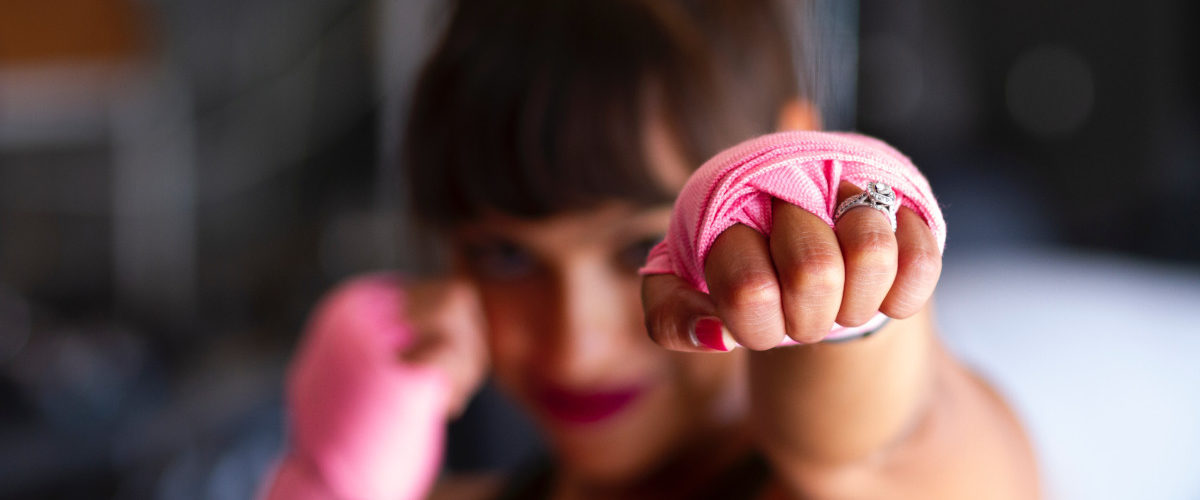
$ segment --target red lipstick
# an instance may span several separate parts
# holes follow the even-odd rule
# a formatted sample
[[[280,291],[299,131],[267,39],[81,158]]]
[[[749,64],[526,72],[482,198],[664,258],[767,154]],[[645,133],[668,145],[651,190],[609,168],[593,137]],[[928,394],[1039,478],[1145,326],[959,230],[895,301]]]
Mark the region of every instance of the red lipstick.
[[[644,392],[644,388],[635,386],[604,390],[582,390],[553,386],[543,386],[536,396],[539,405],[552,417],[571,424],[586,424],[597,423],[615,415],[627,407]]]

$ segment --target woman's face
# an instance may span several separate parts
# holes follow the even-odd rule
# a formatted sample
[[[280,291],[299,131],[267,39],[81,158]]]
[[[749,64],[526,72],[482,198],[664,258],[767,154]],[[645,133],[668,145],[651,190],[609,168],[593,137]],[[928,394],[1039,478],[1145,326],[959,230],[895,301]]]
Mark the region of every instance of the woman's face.
[[[648,469],[684,444],[688,438],[735,418],[737,407],[734,378],[741,355],[671,353],[653,343],[644,331],[638,271],[650,247],[663,236],[669,217],[669,208],[639,209],[615,203],[589,212],[568,214],[534,222],[494,215],[462,233],[460,248],[482,293],[490,331],[489,342],[493,372],[500,384],[533,415],[568,468],[598,480],[618,480]]]
[[[692,354],[667,351],[652,342],[645,331],[640,295],[641,279],[637,272],[651,246],[662,238],[669,223],[670,206],[641,208],[613,201],[590,211],[564,214],[534,221],[493,214],[459,231],[455,241],[461,258],[481,291],[490,331],[489,344],[493,373],[501,386],[527,409],[544,431],[565,467],[575,474],[597,481],[622,481],[652,469],[696,437],[738,420],[742,406],[738,380],[743,354]],[[671,151],[663,151],[666,141],[656,141],[652,130],[649,143],[650,155],[665,181],[678,188],[688,171]]]

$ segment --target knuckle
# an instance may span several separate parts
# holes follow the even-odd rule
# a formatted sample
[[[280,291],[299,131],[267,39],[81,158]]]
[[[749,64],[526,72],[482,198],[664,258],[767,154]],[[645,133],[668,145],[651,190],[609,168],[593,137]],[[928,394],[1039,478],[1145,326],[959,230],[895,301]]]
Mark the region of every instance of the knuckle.
[[[903,257],[902,265],[905,269],[903,277],[897,281],[887,299],[882,310],[890,316],[897,318],[907,318],[917,313],[924,305],[933,289],[941,270],[942,262],[941,256],[937,252],[923,249],[908,251]]]
[[[862,312],[856,311],[852,312],[848,311],[844,311],[839,316],[837,321],[840,325],[848,327],[856,327],[861,326],[867,323],[874,314],[871,312]]]
[[[812,250],[801,254],[784,265],[777,265],[781,284],[785,289],[795,292],[814,293],[830,292],[840,288],[844,275],[844,265],[840,253],[821,250]]]
[[[878,230],[873,229],[864,231],[856,236],[854,242],[854,247],[859,254],[868,255],[894,255],[897,251],[897,245],[895,237],[890,231]]]
[[[918,299],[911,294],[905,293],[901,293],[886,301],[880,310],[890,317],[898,319],[904,319],[910,317],[918,312],[921,305]]]
[[[665,305],[661,305],[650,309],[645,312],[644,323],[648,336],[657,343],[663,343],[665,339],[669,338],[675,327],[674,315],[670,314]]]
[[[752,335],[735,336],[740,345],[752,351],[765,351],[777,347],[785,335],[781,330],[776,334],[769,332],[762,331]]]
[[[829,331],[829,325],[822,326],[817,324],[808,324],[808,322],[802,322],[798,324],[789,325],[788,336],[797,341],[806,344],[820,342]]]
[[[839,256],[822,255],[821,258],[811,259],[805,262],[802,267],[806,276],[807,292],[815,297],[824,297],[832,295],[840,295],[843,286],[844,276],[844,265]]]
[[[828,330],[820,331],[822,330],[809,330],[811,331],[802,333],[794,338],[796,341],[804,344],[814,344],[822,341],[828,333]]]
[[[902,264],[910,273],[923,279],[935,278],[940,275],[942,264],[942,260],[941,256],[938,252],[925,248],[909,250],[905,255]]]
[[[776,277],[772,274],[761,272],[752,272],[738,275],[718,300],[733,308],[741,310],[752,309],[770,304],[777,304],[781,298]]]
[[[861,235],[847,259],[852,266],[861,274],[880,275],[894,272],[898,257],[895,239],[889,234],[872,232]]]

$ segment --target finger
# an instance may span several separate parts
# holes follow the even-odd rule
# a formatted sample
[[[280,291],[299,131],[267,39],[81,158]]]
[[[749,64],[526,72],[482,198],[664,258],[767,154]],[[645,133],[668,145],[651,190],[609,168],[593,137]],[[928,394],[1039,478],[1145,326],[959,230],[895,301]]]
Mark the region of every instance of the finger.
[[[695,289],[683,279],[671,274],[649,275],[643,280],[642,293],[645,325],[650,338],[662,347],[676,351],[699,352],[730,351],[736,346],[716,315],[716,308],[709,296]]]
[[[400,355],[406,366],[430,369],[439,372],[450,381],[450,393],[448,413],[451,417],[458,417],[465,409],[477,380],[481,375],[477,364],[462,361],[472,356],[470,352],[465,352],[463,347],[438,336],[423,334],[410,349],[403,351]]]
[[[456,416],[461,413],[484,377],[488,362],[484,340],[485,322],[477,289],[463,279],[441,279],[413,284],[409,289],[406,311],[407,325],[414,339],[398,353],[406,366],[433,369],[443,374],[451,382],[450,414]]]
[[[843,295],[844,265],[837,237],[827,224],[818,217],[799,207],[776,199],[773,203],[773,224],[769,241],[772,257],[782,292],[782,305],[787,335],[801,343],[817,343],[827,336],[837,316]]]
[[[919,312],[929,300],[939,279],[942,265],[942,255],[938,248],[936,239],[929,227],[919,215],[907,208],[901,208],[898,214],[898,228],[896,234],[898,249],[898,268],[895,281],[883,302],[880,311],[892,318],[907,318]]]
[[[469,401],[485,374],[486,365],[486,350],[482,344],[482,339],[457,338],[445,331],[439,332],[425,330],[417,332],[415,341],[398,355],[406,366],[435,369],[445,375],[451,383],[450,413],[454,416],[459,415]]]
[[[720,318],[738,343],[754,350],[765,350],[777,346],[785,335],[780,289],[775,272],[766,238],[749,227],[738,224],[723,232],[713,244],[705,262],[705,277]]]
[[[878,210],[868,207],[857,207],[845,212],[837,222],[835,231],[841,247],[845,268],[845,281],[840,309],[836,321],[843,326],[861,326],[876,314],[893,283],[897,273],[897,241],[887,216]],[[843,182],[839,201],[862,192],[858,188]]]

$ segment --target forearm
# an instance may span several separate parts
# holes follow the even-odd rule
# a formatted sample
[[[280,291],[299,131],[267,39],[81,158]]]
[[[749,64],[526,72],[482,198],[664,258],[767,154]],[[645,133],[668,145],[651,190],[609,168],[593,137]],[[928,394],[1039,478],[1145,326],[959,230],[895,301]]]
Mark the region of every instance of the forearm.
[[[903,437],[928,405],[936,371],[932,370],[935,338],[927,309],[910,319],[891,321],[880,331],[869,337],[842,343],[825,343],[753,352],[749,363],[753,426],[771,457],[791,462],[834,464],[851,462],[869,457]]]
[[[905,321],[894,321],[871,337],[840,344],[823,344],[755,353],[751,364],[752,419],[759,443],[776,468],[782,487],[807,498],[969,498],[1030,499],[1040,497],[1033,449],[1017,418],[1000,395],[954,358],[936,338],[928,309]]]

